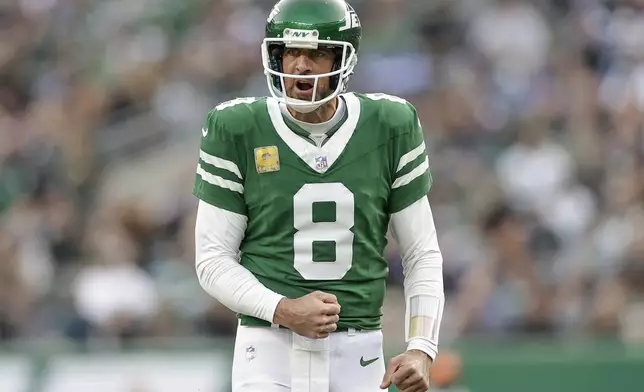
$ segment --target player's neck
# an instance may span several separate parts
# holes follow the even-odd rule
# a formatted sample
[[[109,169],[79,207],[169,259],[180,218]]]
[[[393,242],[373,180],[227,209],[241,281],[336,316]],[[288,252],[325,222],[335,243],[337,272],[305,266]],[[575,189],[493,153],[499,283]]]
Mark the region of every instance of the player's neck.
[[[334,115],[337,109],[338,103],[338,98],[336,97],[327,103],[321,106],[313,112],[307,113],[301,113],[297,111],[290,107],[287,108],[289,112],[293,117],[295,119],[302,122],[315,124],[318,123],[323,123],[329,121]]]

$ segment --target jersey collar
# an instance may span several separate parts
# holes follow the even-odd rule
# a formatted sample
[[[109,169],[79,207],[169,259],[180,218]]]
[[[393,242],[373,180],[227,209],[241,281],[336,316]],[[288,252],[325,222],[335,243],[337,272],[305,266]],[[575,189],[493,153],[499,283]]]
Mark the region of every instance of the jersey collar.
[[[354,133],[360,116],[361,108],[359,99],[352,93],[340,95],[346,101],[346,119],[328,141],[320,147],[313,144],[302,138],[288,126],[282,114],[277,100],[269,97],[267,100],[267,107],[272,124],[276,132],[289,148],[305,163],[316,172],[324,173],[336,162]],[[326,160],[326,165],[319,165],[320,158]]]

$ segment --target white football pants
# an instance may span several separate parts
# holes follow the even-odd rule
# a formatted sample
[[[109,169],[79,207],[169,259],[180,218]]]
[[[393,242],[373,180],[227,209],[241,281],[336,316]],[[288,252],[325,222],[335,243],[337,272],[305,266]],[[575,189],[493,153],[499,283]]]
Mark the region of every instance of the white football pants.
[[[326,339],[309,339],[296,334],[289,330],[270,327],[254,327],[238,326],[234,352],[232,375],[232,392],[383,392],[379,387],[385,372],[382,344],[382,331],[354,331],[334,332]]]

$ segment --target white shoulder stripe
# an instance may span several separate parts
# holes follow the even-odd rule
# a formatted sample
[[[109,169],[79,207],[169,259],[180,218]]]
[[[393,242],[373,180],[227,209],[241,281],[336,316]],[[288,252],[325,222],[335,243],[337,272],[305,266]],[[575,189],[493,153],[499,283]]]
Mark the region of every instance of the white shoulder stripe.
[[[211,174],[204,170],[202,166],[198,164],[197,170],[197,174],[200,175],[202,179],[212,185],[227,189],[242,194],[244,193],[244,189],[243,185],[223,178],[219,176]]]
[[[429,164],[427,156],[421,165],[418,166],[410,172],[396,179],[392,185],[392,189],[399,188],[408,184],[415,179],[423,174],[429,169]]]
[[[410,162],[412,161],[422,154],[425,150],[425,144],[423,141],[419,146],[410,151],[402,156],[400,159],[396,172],[398,172],[406,165]]]
[[[226,170],[236,175],[239,179],[243,179],[240,171],[238,167],[234,162],[227,160],[211,155],[207,153],[200,149],[200,158],[205,162],[218,168]]]

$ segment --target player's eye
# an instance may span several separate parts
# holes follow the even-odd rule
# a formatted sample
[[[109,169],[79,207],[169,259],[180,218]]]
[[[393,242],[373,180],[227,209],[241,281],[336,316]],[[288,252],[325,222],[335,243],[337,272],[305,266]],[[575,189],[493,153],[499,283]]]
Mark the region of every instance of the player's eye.
[[[329,58],[332,56],[332,52],[328,50],[315,50],[312,55],[313,55],[314,58],[318,58],[322,59],[325,58]]]
[[[284,55],[287,56],[298,57],[300,53],[299,49],[295,48],[287,48],[286,50],[285,48]]]

